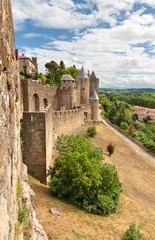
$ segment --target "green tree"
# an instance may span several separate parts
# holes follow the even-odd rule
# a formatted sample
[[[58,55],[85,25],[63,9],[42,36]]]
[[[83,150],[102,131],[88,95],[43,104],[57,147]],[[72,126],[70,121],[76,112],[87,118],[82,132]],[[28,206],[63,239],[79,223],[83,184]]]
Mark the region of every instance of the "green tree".
[[[108,112],[108,117],[110,121],[113,121],[113,119],[117,114],[117,110],[115,104],[113,104],[110,108]]]
[[[72,66],[67,68],[67,73],[71,75],[75,80],[77,76],[80,71],[78,68],[77,70],[75,66]]]
[[[128,228],[122,240],[145,240],[145,236],[144,235],[140,233],[140,231],[139,226],[137,230],[136,228],[136,224],[134,223],[132,223],[129,228],[129,230]]]
[[[41,78],[42,83],[44,83],[44,85],[47,81],[47,78],[44,74],[40,73],[39,76],[40,80]]]
[[[114,145],[113,147],[112,143],[109,143],[107,147],[107,152],[108,150],[110,157],[114,152]]]
[[[53,61],[46,63],[45,66],[49,72],[50,74],[51,83],[52,82],[54,82],[56,74],[59,68],[59,65],[54,61]]]
[[[59,66],[60,64],[60,69],[64,70],[65,69],[66,69],[64,62],[61,60]]]
[[[118,205],[120,194],[122,191],[121,184],[118,176],[115,167],[108,164],[102,164],[103,153],[102,148],[96,148],[90,140],[89,138],[80,136],[75,137],[73,136],[63,136],[58,138],[57,146],[60,156],[55,162],[53,168],[50,168],[48,174],[50,175],[51,179],[49,184],[51,192],[55,194],[58,198],[63,199],[84,209],[89,212],[103,215],[104,214],[108,214],[116,211]]]
[[[143,118],[143,120],[145,123],[149,123],[147,122],[152,121],[152,119],[150,115],[148,115],[148,116]]]
[[[135,121],[138,120],[139,117],[137,113],[136,113],[132,115],[132,119]]]
[[[121,122],[120,126],[123,130],[127,130],[129,126],[128,125],[126,122]]]

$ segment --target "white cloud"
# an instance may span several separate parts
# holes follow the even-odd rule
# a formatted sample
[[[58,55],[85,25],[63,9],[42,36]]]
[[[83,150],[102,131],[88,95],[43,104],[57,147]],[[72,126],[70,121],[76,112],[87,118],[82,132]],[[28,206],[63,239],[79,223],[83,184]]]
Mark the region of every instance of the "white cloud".
[[[54,60],[59,63],[62,59],[68,67],[74,64],[79,68],[83,62],[86,69],[95,70],[101,82],[101,86],[110,86],[110,85],[122,87],[123,85],[127,87],[135,87],[139,85],[141,87],[150,86],[155,87],[155,75],[148,75],[147,73],[154,73],[155,59],[148,54],[145,47],[146,42],[152,48],[151,52],[155,53],[155,19],[153,15],[145,12],[146,8],[144,6],[138,11],[132,12],[134,3],[141,3],[141,0],[86,0],[83,5],[75,3],[71,0],[49,0],[51,1],[43,0],[24,0],[21,2],[13,0],[13,6],[15,22],[18,27],[27,20],[31,21],[33,25],[40,27],[67,29],[75,29],[75,36],[68,40],[67,33],[60,35],[56,39],[48,36],[48,41],[40,48],[24,48],[24,53],[30,57],[34,55],[38,57],[40,71],[44,73],[44,66],[46,62]],[[153,1],[149,1],[143,0],[142,2],[155,8]],[[39,37],[39,35],[30,32],[24,37]],[[105,22],[109,23],[110,28],[104,28]],[[119,22],[122,16],[122,10],[126,18]],[[84,13],[86,9],[89,10],[89,14]],[[86,31],[82,31],[83,27],[87,27]],[[120,74],[125,71],[127,74]]]
[[[34,33],[26,33],[28,34],[24,34],[23,37],[26,38],[35,38],[43,36],[42,34]]]

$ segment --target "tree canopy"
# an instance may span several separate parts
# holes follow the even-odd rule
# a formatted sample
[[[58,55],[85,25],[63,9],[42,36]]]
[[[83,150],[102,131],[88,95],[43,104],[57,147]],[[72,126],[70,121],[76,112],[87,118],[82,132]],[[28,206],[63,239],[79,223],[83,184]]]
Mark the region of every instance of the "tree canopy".
[[[60,80],[62,76],[62,75],[69,74],[70,74],[75,80],[80,70],[78,69],[76,69],[75,65],[71,66],[66,68],[65,64],[61,59],[60,64],[58,64],[54,61],[49,62],[45,64],[46,70],[47,68],[46,79],[46,83],[53,85],[58,85],[59,87],[60,83]]]
[[[53,61],[46,63],[45,66],[48,70],[50,73],[51,82],[54,82],[55,77],[57,72],[59,68],[59,65],[54,61]]]
[[[57,148],[60,156],[56,160],[53,167],[49,169],[48,174],[51,178],[49,184],[51,192],[57,196],[58,198],[63,199],[84,209],[89,212],[103,215],[104,214],[108,214],[116,211],[118,205],[120,194],[122,190],[120,181],[116,171],[115,167],[107,163],[103,164],[101,160],[103,159],[103,151],[101,147],[97,148],[93,144],[88,137],[78,136],[66,136],[62,135],[62,136],[58,138],[57,144]]]

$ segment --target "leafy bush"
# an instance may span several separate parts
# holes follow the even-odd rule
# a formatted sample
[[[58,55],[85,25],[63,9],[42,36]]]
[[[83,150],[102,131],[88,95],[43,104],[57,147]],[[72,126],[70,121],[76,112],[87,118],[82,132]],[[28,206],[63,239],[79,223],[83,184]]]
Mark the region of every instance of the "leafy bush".
[[[144,141],[144,146],[150,150],[151,152],[155,153],[155,143],[147,141],[145,143]]]
[[[139,229],[140,228],[136,229],[136,224],[134,223],[132,223],[129,228],[129,230],[128,228],[122,240],[145,240],[145,238],[143,234],[141,234]]]
[[[148,140],[144,132],[140,131],[138,131],[138,137],[139,143],[140,141],[143,145],[145,141],[146,142]]]
[[[107,151],[108,151],[110,156],[113,154],[114,150],[114,145],[113,147],[112,143],[109,143],[107,147]]]
[[[134,122],[133,125],[137,130],[142,130],[145,126],[146,125],[142,123],[138,121],[139,122]]]
[[[97,133],[96,128],[95,126],[90,126],[87,130],[87,132],[90,137],[94,137]]]
[[[125,122],[121,122],[120,127],[124,130],[128,129],[128,124]]]
[[[138,138],[138,132],[136,131],[134,131],[132,137],[136,139]]]
[[[51,178],[49,184],[51,192],[55,194],[58,198],[63,199],[84,209],[89,212],[99,214],[108,214],[114,212],[117,208],[120,194],[122,190],[120,181],[116,171],[115,167],[108,164],[102,164],[103,154],[102,148],[96,148],[93,144],[88,138],[80,136],[75,137],[73,136],[63,136],[58,138],[57,146],[60,156],[55,162],[53,168],[49,168],[48,174]]]
[[[155,125],[147,124],[146,123],[146,127],[152,131],[152,133],[154,133],[155,135]]]

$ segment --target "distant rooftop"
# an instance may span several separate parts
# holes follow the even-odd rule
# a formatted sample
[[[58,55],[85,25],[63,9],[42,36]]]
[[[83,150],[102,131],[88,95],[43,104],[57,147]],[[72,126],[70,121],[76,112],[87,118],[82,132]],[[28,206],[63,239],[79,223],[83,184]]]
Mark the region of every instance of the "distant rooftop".
[[[25,56],[23,53],[21,57],[19,54],[19,59],[28,59],[31,63],[35,65],[35,64],[30,58]]]
[[[77,77],[78,78],[90,78],[86,75],[88,74],[85,74],[83,66],[82,67]]]
[[[96,78],[96,76],[93,70],[90,77],[91,78]]]
[[[94,88],[92,96],[91,95],[90,99],[99,100],[99,98],[95,90]]]
[[[75,80],[72,76],[68,74],[69,75],[65,74],[67,75],[62,75],[61,80],[62,82],[64,80],[75,81]]]

